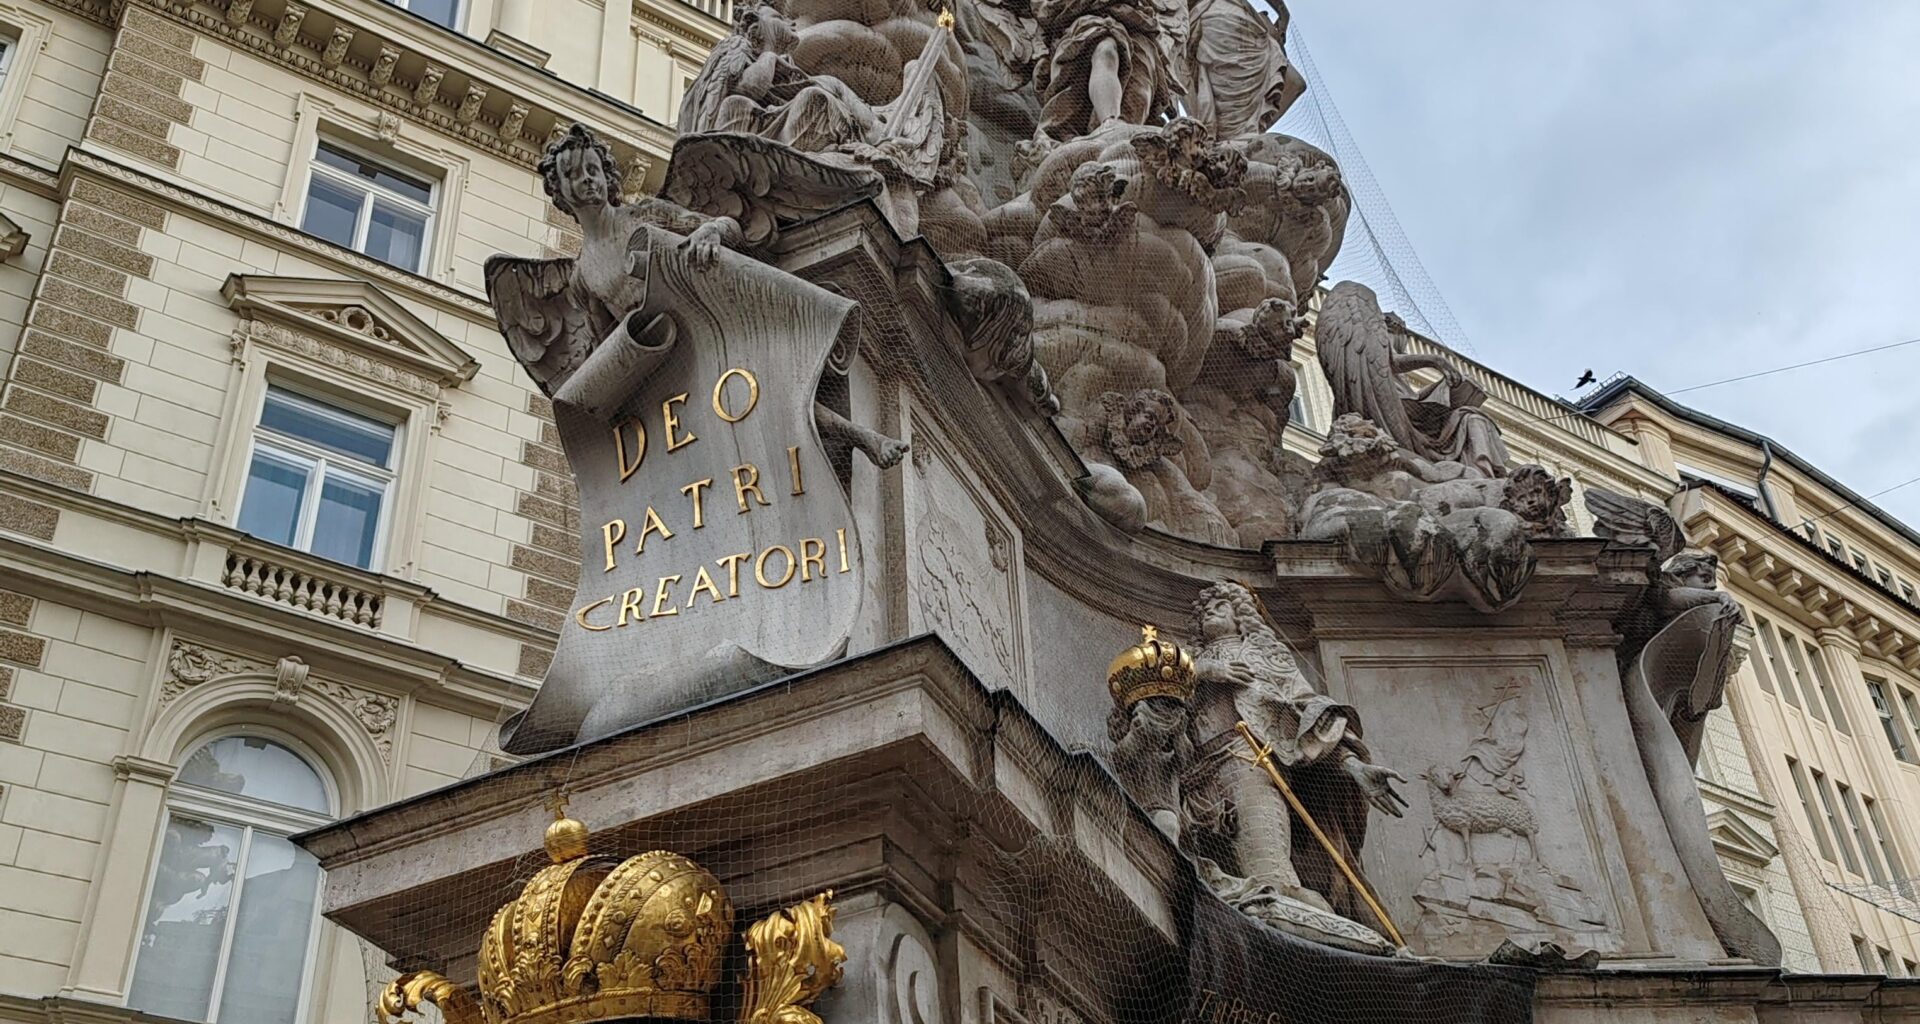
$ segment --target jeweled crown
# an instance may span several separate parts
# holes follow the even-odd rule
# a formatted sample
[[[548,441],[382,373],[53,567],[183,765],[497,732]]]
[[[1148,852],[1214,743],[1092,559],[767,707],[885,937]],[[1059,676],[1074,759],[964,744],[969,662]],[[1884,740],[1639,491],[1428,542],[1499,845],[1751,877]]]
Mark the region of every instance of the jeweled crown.
[[[561,801],[544,843],[550,861],[491,920],[478,950],[478,996],[437,973],[417,972],[399,977],[381,993],[378,1006],[382,1022],[408,1014],[428,1002],[438,1006],[448,1024],[584,1024],[635,1019],[710,1021],[712,993],[727,980],[726,953],[735,933],[733,905],[715,876],[690,859],[664,850],[649,851],[624,860],[589,854],[587,826],[565,815]],[[830,938],[833,913],[830,891],[755,924],[746,937],[749,961],[743,982],[749,1006],[782,1021],[819,1020],[801,1009],[839,978],[845,951]],[[810,941],[794,941],[796,929]]]
[[[1149,697],[1172,697],[1184,703],[1191,698],[1195,683],[1195,671],[1192,656],[1174,642],[1160,637],[1156,625],[1143,625],[1141,641],[1125,650],[1110,663],[1108,677],[1110,695],[1117,704],[1127,708]]]

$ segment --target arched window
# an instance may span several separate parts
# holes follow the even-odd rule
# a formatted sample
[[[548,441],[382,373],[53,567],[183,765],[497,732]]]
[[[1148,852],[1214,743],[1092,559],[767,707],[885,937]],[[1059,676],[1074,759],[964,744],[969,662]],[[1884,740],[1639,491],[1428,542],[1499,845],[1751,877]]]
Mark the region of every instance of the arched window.
[[[223,736],[200,745],[185,761],[169,791],[167,824],[154,872],[127,1005],[145,1012],[189,1020],[235,1024],[296,1024],[304,1010],[315,941],[321,874],[315,858],[287,840],[291,834],[329,821],[335,809],[331,787],[309,760],[282,743],[256,735]]]

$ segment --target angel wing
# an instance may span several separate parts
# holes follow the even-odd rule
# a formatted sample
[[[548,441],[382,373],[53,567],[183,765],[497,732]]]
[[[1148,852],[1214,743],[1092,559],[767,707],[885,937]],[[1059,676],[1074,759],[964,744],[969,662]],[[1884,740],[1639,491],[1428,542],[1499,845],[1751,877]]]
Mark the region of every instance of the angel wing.
[[[544,391],[550,391],[555,381],[574,370],[611,327],[611,317],[601,314],[597,303],[581,292],[575,281],[573,258],[531,259],[497,255],[486,260],[484,271],[487,293],[495,311],[497,323],[514,356]]]
[[[1353,412],[1370,420],[1406,447],[1414,433],[1402,399],[1402,387],[1393,369],[1393,340],[1375,294],[1365,286],[1348,280],[1335,285],[1325,301],[1316,328],[1319,358],[1333,391],[1335,417]]]
[[[725,38],[713,48],[696,78],[686,91],[677,119],[677,131],[683,135],[712,130],[719,122],[720,103],[732,93],[735,85],[756,59],[751,41],[737,29],[735,33]]]
[[[1665,507],[1597,487],[1589,487],[1586,491],[1586,506],[1595,519],[1594,534],[1599,537],[1623,545],[1652,547],[1655,552],[1655,565],[1662,565],[1685,546],[1685,533]]]
[[[681,136],[676,143],[660,195],[682,206],[705,215],[731,217],[741,224],[747,247],[763,246],[774,238],[780,226],[815,217],[880,193],[883,183],[877,172],[832,166],[782,143],[745,133],[709,132]]]

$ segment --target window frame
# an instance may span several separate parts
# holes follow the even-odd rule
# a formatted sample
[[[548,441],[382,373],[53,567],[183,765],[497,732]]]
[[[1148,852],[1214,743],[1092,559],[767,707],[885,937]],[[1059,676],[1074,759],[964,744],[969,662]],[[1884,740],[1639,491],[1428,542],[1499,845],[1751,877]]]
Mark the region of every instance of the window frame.
[[[1805,767],[1796,759],[1788,755],[1787,760],[1790,777],[1802,806],[1803,813],[1816,840],[1816,845],[1824,859],[1831,863],[1838,863],[1835,853],[1821,823],[1819,813]]]
[[[470,3],[466,0],[454,0],[453,16],[450,24],[444,24],[424,15],[414,12],[412,6],[414,0],[384,0],[390,5],[407,11],[414,16],[456,33],[464,33],[464,25],[470,13]]]
[[[1848,841],[1837,806],[1838,802],[1829,776],[1815,768],[1808,768],[1809,772],[1829,829],[1833,835],[1834,843],[1841,855],[1838,863],[1857,875],[1861,874],[1859,859]]]
[[[1891,835],[1887,829],[1878,804],[1872,796],[1861,794],[1868,823],[1880,848],[1880,852],[1890,877],[1894,879],[1903,879],[1908,877],[1906,865]]]
[[[15,148],[19,113],[32,77],[36,62],[52,35],[53,23],[36,9],[18,3],[0,2],[0,35],[10,44],[0,71],[0,152],[12,152]]]
[[[1880,722],[1896,760],[1910,764],[1917,763],[1907,727],[1899,708],[1887,691],[1891,683],[1883,677],[1863,673],[1862,678],[1869,695],[1871,705]]]
[[[1810,641],[1802,639],[1802,644],[1820,696],[1830,716],[1829,724],[1845,735],[1852,736],[1851,725],[1838,698],[1824,654],[1823,648]]]
[[[1835,785],[1842,808],[1861,856],[1865,876],[1872,882],[1883,884],[1889,880],[1866,827],[1865,816],[1860,806],[1858,792],[1847,784],[1836,780]]]
[[[312,201],[315,175],[343,189],[361,192],[361,200],[356,214],[353,238],[345,247],[368,258],[410,273],[425,276],[428,272],[428,265],[435,250],[443,181],[409,167],[405,163],[369,151],[367,147],[323,130],[317,133],[307,158],[307,177],[296,222],[303,225]],[[418,261],[412,267],[390,262],[367,252],[365,248],[376,198],[382,199],[424,216]],[[321,161],[319,155],[321,146],[331,147],[357,159],[412,177],[425,178],[429,196],[426,204],[374,182],[355,176]],[[344,244],[326,238],[331,244]]]
[[[165,852],[165,831],[176,815],[238,828],[242,834],[240,849],[235,853],[233,886],[227,901],[229,908],[203,1019],[207,1024],[220,1024],[219,1005],[230,964],[233,940],[245,887],[245,872],[256,829],[283,838],[338,820],[343,796],[325,761],[304,744],[279,730],[248,723],[208,732],[184,746],[175,763],[182,764],[200,750],[220,740],[236,736],[256,738],[282,746],[300,758],[317,776],[325,790],[329,811],[323,814],[208,789],[176,778],[167,784],[158,824],[160,836],[152,843],[131,952],[126,968],[126,991],[130,995],[138,972],[147,904]],[[322,909],[327,872],[317,866],[312,919],[301,964],[301,987],[292,1019],[298,1024],[308,1020],[321,963],[321,936],[326,922]]]
[[[1796,681],[1788,674],[1785,660],[1780,651],[1780,642],[1776,635],[1778,631],[1774,625],[1763,616],[1756,614],[1754,618],[1756,630],[1760,635],[1764,653],[1776,679],[1780,694],[1791,707],[1801,708],[1801,699],[1795,691]]]
[[[240,469],[240,489],[235,499],[233,521],[237,529],[243,515],[251,468],[261,449],[262,435],[277,458],[308,463],[308,476],[291,543],[283,545],[317,558],[371,572],[382,572],[394,517],[393,508],[402,471],[398,463],[406,456],[406,418],[327,395],[318,395],[271,372],[254,405],[248,439]],[[387,467],[375,467],[326,450],[310,442],[274,430],[261,422],[269,395],[277,389],[316,404],[358,414],[388,424],[394,432]],[[312,535],[316,524],[321,493],[329,476],[336,472],[343,478],[377,482],[381,490],[380,508],[367,565],[359,565],[332,559],[312,551]]]
[[[1822,700],[1817,688],[1809,678],[1809,672],[1802,650],[1807,641],[1780,626],[1778,631],[1794,680],[1804,704],[1804,710],[1812,717],[1822,722],[1827,722],[1827,715],[1822,706]]]

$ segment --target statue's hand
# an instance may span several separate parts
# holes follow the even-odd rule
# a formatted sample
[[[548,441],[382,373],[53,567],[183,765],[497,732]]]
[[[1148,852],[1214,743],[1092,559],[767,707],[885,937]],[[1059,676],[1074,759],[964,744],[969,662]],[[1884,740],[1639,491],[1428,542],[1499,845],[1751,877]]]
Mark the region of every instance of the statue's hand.
[[[703,223],[691,233],[682,247],[688,251],[689,261],[696,270],[704,271],[714,266],[719,251],[725,243],[725,227],[719,220]]]
[[[1356,757],[1349,756],[1344,763],[1345,768],[1375,809],[1395,817],[1403,817],[1403,809],[1408,806],[1407,801],[1393,786],[1394,781],[1405,783],[1406,779],[1393,769],[1365,762]]]

